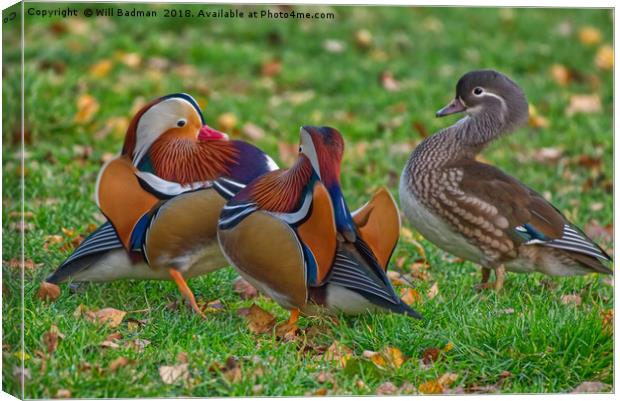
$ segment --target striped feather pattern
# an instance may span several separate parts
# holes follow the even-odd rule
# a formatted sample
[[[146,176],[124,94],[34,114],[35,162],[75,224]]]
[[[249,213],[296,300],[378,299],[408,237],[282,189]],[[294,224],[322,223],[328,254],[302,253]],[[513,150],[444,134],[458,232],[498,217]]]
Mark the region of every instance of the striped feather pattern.
[[[360,264],[340,248],[336,254],[331,273],[327,281],[330,283],[340,285],[352,290],[365,292],[385,300],[393,304],[398,304],[399,300],[390,285],[385,283],[377,277],[372,277]]]
[[[257,205],[253,203],[245,203],[241,204],[226,204],[222,210],[218,224],[218,228],[222,230],[227,230],[232,228],[245,218],[258,209]]]
[[[611,259],[600,247],[593,242],[583,233],[578,229],[568,224],[565,224],[563,234],[561,238],[545,242],[538,241],[534,240],[527,243],[538,243],[545,246],[579,253],[594,257],[594,258],[611,261]]]
[[[227,200],[229,200],[245,187],[245,185],[232,179],[222,177],[213,183],[214,184],[214,188],[221,196]]]
[[[86,256],[98,253],[105,252],[115,249],[123,248],[123,245],[110,222],[106,222],[84,240],[70,257],[65,260],[59,268],[60,270],[65,266],[70,264],[79,259]]]

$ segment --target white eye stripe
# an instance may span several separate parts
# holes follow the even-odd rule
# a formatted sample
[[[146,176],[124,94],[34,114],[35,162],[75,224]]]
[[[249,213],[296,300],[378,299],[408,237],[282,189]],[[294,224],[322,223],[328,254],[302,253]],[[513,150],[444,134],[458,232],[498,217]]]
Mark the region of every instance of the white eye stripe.
[[[505,100],[500,96],[494,93],[490,92],[484,92],[484,96],[487,96],[492,97],[499,100],[501,102],[502,108],[505,112],[507,110],[507,106]]]

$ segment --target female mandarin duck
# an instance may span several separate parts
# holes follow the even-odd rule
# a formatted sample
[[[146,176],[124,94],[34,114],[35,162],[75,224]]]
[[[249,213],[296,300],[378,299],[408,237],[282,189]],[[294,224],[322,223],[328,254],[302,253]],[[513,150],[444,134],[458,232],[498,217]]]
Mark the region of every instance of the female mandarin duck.
[[[241,275],[284,307],[291,310],[290,325],[295,322],[299,313],[314,314],[322,306],[329,312],[341,311],[352,314],[373,310],[389,311],[406,314],[418,318],[422,317],[406,305],[395,294],[384,271],[397,241],[400,224],[397,206],[387,191],[382,190],[364,207],[352,216],[343,197],[339,184],[340,166],[343,150],[343,140],[339,132],[329,127],[302,127],[301,132],[301,144],[298,160],[290,169],[271,172],[250,183],[226,204],[219,221],[218,236],[224,254]]]
[[[430,241],[450,253],[482,265],[482,288],[493,286],[497,291],[502,288],[505,271],[542,273],[563,276],[596,272],[609,274],[613,272],[602,263],[611,260],[607,254],[538,193],[495,167],[476,161],[475,157],[488,143],[523,124],[528,119],[528,103],[521,89],[511,80],[500,73],[490,70],[468,72],[458,81],[455,98],[449,105],[437,112],[438,118],[463,111],[468,115],[455,124],[424,140],[413,152],[402,174],[400,185],[400,199],[405,215],[414,227]],[[495,270],[496,279],[494,283],[487,283],[491,269]]]
[[[185,94],[174,94],[157,99],[143,107],[130,122],[121,155],[103,166],[96,184],[96,201],[108,221],[86,239],[75,251],[47,280],[56,284],[70,279],[74,281],[109,281],[119,279],[173,279],[194,310],[201,313],[185,280],[228,265],[221,253],[216,238],[217,221],[224,203],[248,183],[262,174],[277,168],[272,159],[255,147],[245,142],[228,140],[226,135],[206,126],[199,107],[193,98]]]

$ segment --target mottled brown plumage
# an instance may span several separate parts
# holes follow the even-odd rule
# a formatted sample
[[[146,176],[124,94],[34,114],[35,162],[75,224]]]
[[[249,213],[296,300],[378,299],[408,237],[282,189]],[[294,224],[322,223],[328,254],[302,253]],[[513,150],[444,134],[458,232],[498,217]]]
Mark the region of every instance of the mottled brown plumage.
[[[433,243],[456,255],[480,264],[484,267],[499,270],[497,289],[501,288],[503,270],[526,272],[537,271],[554,275],[571,275],[591,272],[612,273],[601,263],[609,257],[539,194],[495,167],[477,161],[475,157],[491,141],[523,124],[528,116],[527,100],[518,86],[502,74],[488,70],[467,73],[458,83],[456,96],[453,102],[437,113],[439,117],[463,111],[468,115],[455,124],[424,140],[413,152],[401,176],[400,196],[402,207],[411,224]]]

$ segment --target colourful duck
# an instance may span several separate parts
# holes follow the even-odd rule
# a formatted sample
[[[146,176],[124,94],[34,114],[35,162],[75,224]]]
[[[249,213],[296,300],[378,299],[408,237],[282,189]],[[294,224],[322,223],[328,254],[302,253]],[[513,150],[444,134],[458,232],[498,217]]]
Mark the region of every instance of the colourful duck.
[[[285,308],[291,310],[290,324],[295,322],[299,313],[314,314],[325,308],[330,313],[341,311],[351,315],[369,310],[397,312],[418,318],[422,317],[397,297],[386,276],[385,269],[397,240],[400,223],[396,204],[387,191],[380,190],[367,205],[352,215],[349,211],[340,188],[340,167],[344,144],[341,134],[333,128],[305,126],[300,130],[301,142],[298,160],[290,169],[271,172],[250,183],[226,204],[219,221],[218,236],[223,253],[242,276]]]
[[[173,279],[194,310],[201,313],[185,280],[226,266],[227,262],[220,252],[216,237],[217,220],[226,201],[252,180],[278,167],[271,158],[257,148],[245,142],[229,140],[226,135],[205,125],[203,115],[196,101],[188,94],[173,94],[155,100],[143,107],[135,116],[129,125],[121,155],[103,166],[96,184],[96,200],[107,221],[83,241],[74,252],[46,281],[56,283],[67,281],[108,281],[120,279]]]
[[[482,288],[493,286],[498,292],[502,287],[506,270],[517,272],[537,272],[560,276],[577,275],[595,272],[609,274],[613,272],[602,263],[611,261],[610,257],[581,230],[569,221],[553,206],[535,191],[498,169],[475,159],[488,143],[525,123],[528,118],[528,102],[520,87],[503,74],[490,70],[468,72],[457,83],[455,100],[436,113],[438,117],[464,112],[468,115],[455,124],[426,139],[416,147],[403,171],[400,184],[400,200],[404,213],[414,228],[437,246],[459,257],[482,265]],[[495,283],[488,282],[491,269],[495,271]]]

